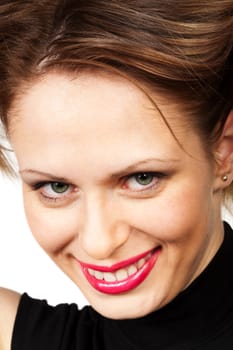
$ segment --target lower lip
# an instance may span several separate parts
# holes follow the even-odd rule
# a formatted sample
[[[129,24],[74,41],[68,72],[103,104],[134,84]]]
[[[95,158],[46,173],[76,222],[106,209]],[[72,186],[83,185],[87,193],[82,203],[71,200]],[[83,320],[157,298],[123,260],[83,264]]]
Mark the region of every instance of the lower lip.
[[[107,294],[119,294],[127,292],[135,288],[141,284],[146,278],[155,265],[159,255],[161,249],[157,249],[152,255],[138,271],[124,280],[120,281],[111,282],[107,282],[104,280],[99,280],[89,274],[87,268],[81,265],[84,275],[88,281],[91,285],[93,287],[98,291]]]

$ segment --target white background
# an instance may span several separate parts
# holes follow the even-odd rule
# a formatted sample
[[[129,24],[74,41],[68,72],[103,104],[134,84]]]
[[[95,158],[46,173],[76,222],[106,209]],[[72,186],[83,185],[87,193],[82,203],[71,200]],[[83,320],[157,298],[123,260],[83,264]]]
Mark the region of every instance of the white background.
[[[0,285],[18,291],[22,293],[26,291],[32,297],[43,299],[47,299],[50,304],[54,305],[63,302],[76,302],[80,308],[87,303],[77,287],[66,277],[42,250],[34,240],[27,225],[23,210],[23,205],[21,193],[21,185],[19,180],[10,180],[0,175]],[[233,223],[232,217],[227,214],[228,218],[228,222]]]

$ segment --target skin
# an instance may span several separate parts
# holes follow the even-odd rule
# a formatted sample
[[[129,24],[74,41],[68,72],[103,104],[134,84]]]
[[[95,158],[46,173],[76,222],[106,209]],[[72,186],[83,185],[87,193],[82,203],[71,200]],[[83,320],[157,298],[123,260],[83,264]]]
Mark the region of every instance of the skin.
[[[4,288],[0,288],[0,307],[1,311],[0,316],[0,349],[3,350],[10,350],[11,348],[11,341],[14,323],[18,306],[20,295],[17,293],[13,291]]]
[[[185,121],[184,117],[175,104],[157,94],[153,96],[179,140],[181,147],[174,138],[157,111],[142,91],[126,80],[105,74],[81,74],[75,79],[63,74],[53,73],[36,82],[16,101],[11,113],[10,138],[16,154],[23,183],[24,202],[27,219],[34,237],[52,259],[74,282],[97,311],[106,316],[114,319],[140,317],[164,306],[189,285],[205,268],[217,251],[223,239],[223,229],[220,216],[220,208],[222,189],[226,184],[220,181],[221,167],[208,158],[198,135]],[[149,275],[139,286],[123,294],[109,295],[96,291],[85,278],[77,260],[100,266],[109,266],[150,250],[158,246],[162,247],[157,261]],[[137,183],[135,173],[153,172],[152,180],[147,186]],[[64,193],[58,195],[50,185],[57,181],[68,185]],[[225,140],[218,146],[226,159],[232,150],[226,150]]]

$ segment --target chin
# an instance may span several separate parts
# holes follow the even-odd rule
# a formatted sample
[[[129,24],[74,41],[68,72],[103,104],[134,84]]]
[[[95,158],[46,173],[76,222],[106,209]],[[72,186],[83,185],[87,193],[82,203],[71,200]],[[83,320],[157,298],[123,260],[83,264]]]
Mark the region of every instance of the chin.
[[[135,296],[126,295],[117,296],[111,297],[103,296],[102,300],[97,302],[90,299],[90,303],[95,310],[104,317],[117,320],[122,319],[133,319],[142,317],[156,310],[156,306],[151,304],[145,303],[145,298],[139,299],[141,298],[135,298]]]
[[[110,309],[111,308],[95,308],[93,305],[93,307],[98,313],[107,318],[115,320],[129,319],[133,319],[142,317],[148,314],[145,310],[140,313],[136,310],[135,311],[135,307],[132,308],[128,307],[123,309],[115,308],[114,307]]]

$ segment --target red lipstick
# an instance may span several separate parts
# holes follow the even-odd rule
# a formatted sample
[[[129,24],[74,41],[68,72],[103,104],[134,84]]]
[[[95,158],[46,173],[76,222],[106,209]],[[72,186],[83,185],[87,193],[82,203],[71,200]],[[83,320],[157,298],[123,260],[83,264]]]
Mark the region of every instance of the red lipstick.
[[[145,280],[154,266],[161,250],[158,246],[157,248],[143,253],[134,257],[112,265],[110,267],[87,264],[79,261],[84,275],[89,283],[97,290],[103,293],[110,294],[118,294],[126,292],[131,290],[135,288]]]

